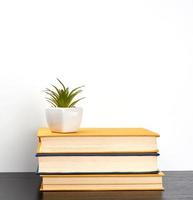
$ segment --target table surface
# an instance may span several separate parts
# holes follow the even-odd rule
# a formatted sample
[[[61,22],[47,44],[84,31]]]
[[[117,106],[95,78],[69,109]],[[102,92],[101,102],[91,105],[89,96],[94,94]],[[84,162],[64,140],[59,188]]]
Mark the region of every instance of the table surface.
[[[0,173],[0,200],[64,200],[62,199],[69,200],[129,200],[175,200],[193,200],[193,171],[168,171],[163,173],[167,174],[164,178],[164,183],[165,191],[85,191],[47,192],[39,192],[40,181],[40,177],[33,173]]]

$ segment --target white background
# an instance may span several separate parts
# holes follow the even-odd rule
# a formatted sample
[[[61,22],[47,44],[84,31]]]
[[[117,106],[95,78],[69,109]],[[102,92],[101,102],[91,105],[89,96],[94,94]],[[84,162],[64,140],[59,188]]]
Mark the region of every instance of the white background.
[[[140,0],[126,1],[118,0],[58,1],[40,0],[28,1],[24,0],[12,1],[0,1],[0,147],[0,171],[36,171],[37,163],[34,157],[37,143],[36,134],[38,127],[46,126],[44,111],[47,106],[42,90],[51,83],[56,84],[56,77],[60,78],[67,86],[74,87],[84,84],[86,86],[83,95],[87,98],[79,104],[84,108],[82,127],[144,127],[160,133],[159,145],[160,151],[160,169],[165,170],[193,170],[193,86],[193,4],[191,0],[174,1],[170,0]]]

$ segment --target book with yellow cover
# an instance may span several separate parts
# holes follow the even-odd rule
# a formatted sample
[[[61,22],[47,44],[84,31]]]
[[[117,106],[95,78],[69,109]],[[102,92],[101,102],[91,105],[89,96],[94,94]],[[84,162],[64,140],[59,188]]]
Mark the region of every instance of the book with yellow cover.
[[[38,153],[82,153],[86,152],[95,153],[103,153],[107,152],[111,153],[116,152],[116,153],[129,152],[158,152],[157,145],[157,137],[159,137],[159,134],[142,128],[82,128],[79,132],[75,133],[60,133],[52,132],[46,128],[40,128],[38,132],[38,137],[41,144],[38,149]]]
[[[121,174],[93,175],[45,175],[41,177],[43,178],[42,183],[41,190],[44,191],[54,190],[58,191],[63,190],[161,190],[165,189],[163,188],[162,177],[165,175],[161,172],[157,174],[123,174],[119,175]]]
[[[118,185],[114,184],[116,185],[42,185],[40,189],[42,191],[67,191],[74,190],[72,191],[79,190],[77,191],[85,190],[83,191],[92,190],[112,190],[164,190],[162,184],[136,184],[122,185]]]
[[[109,184],[110,185],[115,184],[119,185],[125,184],[129,185],[130,184],[162,184],[162,178],[164,175],[161,171],[160,173],[154,174],[93,174],[67,175],[41,175],[42,179],[42,184],[45,185],[55,185],[53,184],[60,185],[73,185],[71,184],[78,185],[89,185],[87,184],[97,185],[101,184],[105,185]]]

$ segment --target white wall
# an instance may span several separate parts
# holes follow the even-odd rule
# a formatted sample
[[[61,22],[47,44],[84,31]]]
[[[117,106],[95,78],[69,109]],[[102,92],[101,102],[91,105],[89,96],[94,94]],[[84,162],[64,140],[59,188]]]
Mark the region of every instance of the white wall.
[[[161,155],[160,160],[160,168],[164,170],[193,170],[192,152],[193,148],[193,7],[192,1],[157,0],[125,1],[116,0],[48,1],[7,0],[0,2],[0,129],[0,171],[35,171],[37,164],[34,156],[36,149],[36,132],[38,127],[46,125],[45,121],[44,110],[46,106],[42,90],[50,84],[55,83],[55,78],[58,77],[71,87],[82,85],[86,85],[84,94],[87,98],[80,104],[84,109],[83,127],[144,127],[160,133],[159,146]]]

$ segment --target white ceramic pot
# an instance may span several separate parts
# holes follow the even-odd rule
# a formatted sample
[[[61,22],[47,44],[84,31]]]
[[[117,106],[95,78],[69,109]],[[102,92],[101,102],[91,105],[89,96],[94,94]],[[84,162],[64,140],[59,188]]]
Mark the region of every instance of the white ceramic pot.
[[[67,132],[76,132],[79,130],[82,117],[82,112],[83,112],[82,108],[78,107],[70,108],[61,108],[57,107],[55,108],[50,108],[46,109],[46,116],[48,125],[51,130],[51,131],[56,132],[66,133]]]

